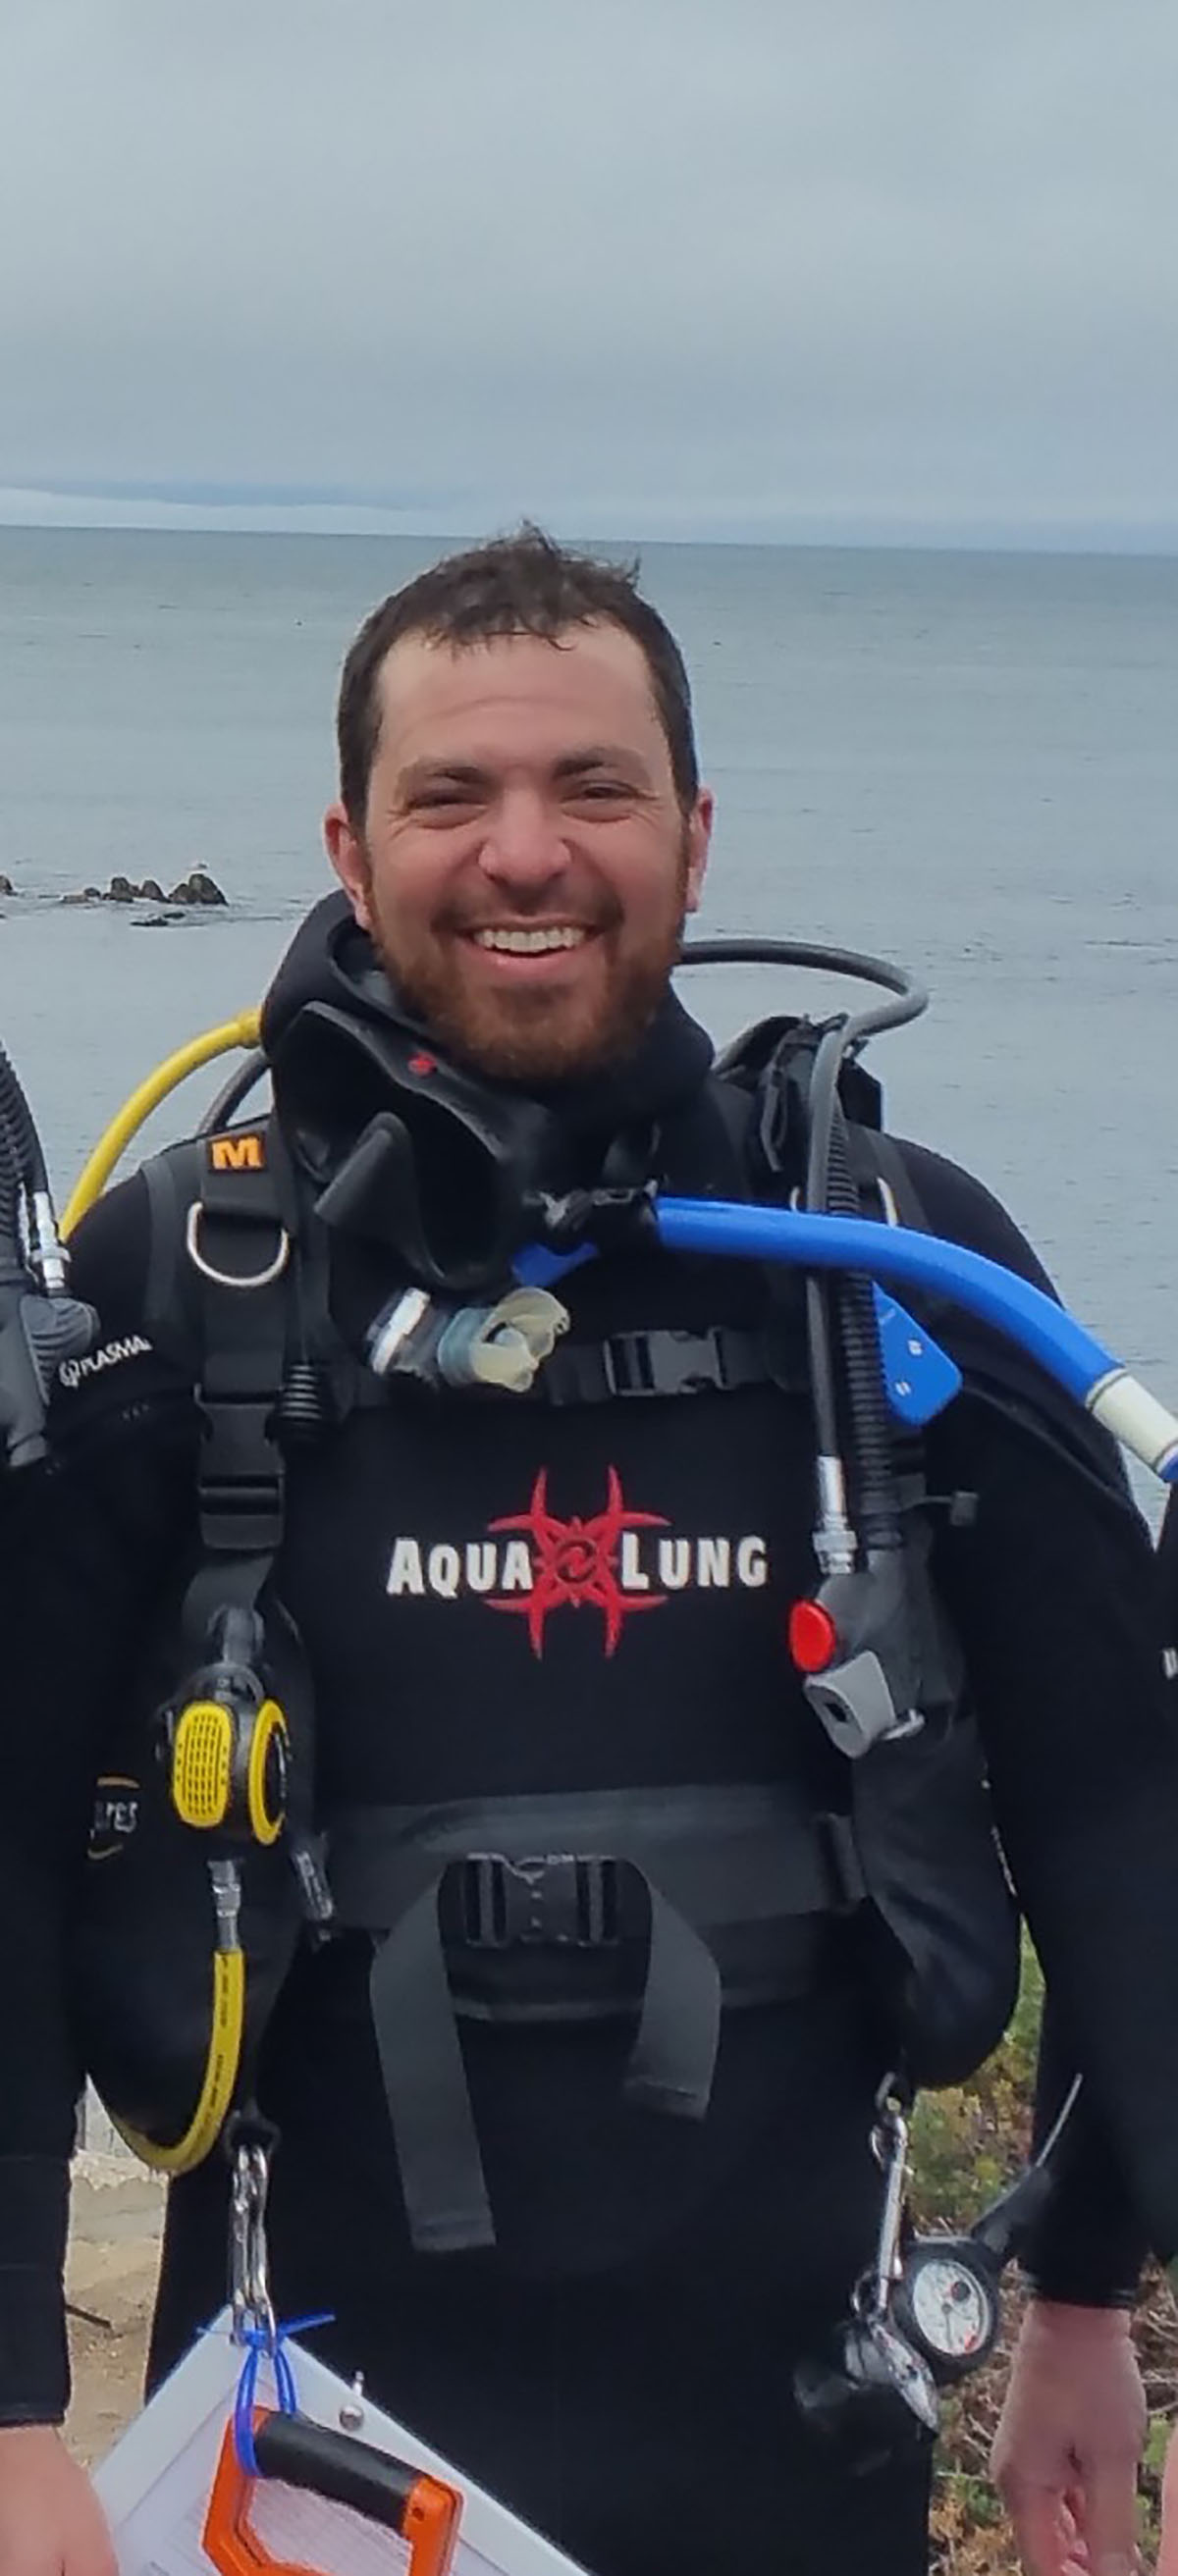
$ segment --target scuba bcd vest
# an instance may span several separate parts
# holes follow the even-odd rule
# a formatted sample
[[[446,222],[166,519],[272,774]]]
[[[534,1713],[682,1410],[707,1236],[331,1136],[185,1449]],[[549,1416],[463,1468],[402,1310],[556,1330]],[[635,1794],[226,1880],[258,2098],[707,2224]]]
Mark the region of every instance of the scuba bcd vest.
[[[276,1065],[283,1117],[175,1147],[146,1167],[153,1222],[145,1329],[195,1385],[203,1432],[198,1472],[199,1552],[154,1670],[113,1735],[99,1790],[78,1947],[79,2018],[88,2068],[113,2115],[151,2159],[177,2171],[206,2153],[228,2107],[252,2082],[268,2016],[302,1937],[349,1929],[372,1936],[371,2004],[412,2234],[419,2245],[447,2251],[493,2239],[454,2015],[535,2023],[627,2014],[634,2025],[625,2088],[636,2103],[698,2119],[708,2103],[722,2010],[786,1998],[848,1963],[873,1986],[887,2046],[917,2084],[960,2081],[997,2044],[1018,1989],[1018,1919],[996,1843],[958,1655],[926,1575],[931,1535],[918,1441],[893,1441],[906,1655],[915,1718],[841,1765],[841,1791],[822,1812],[793,1780],[492,1798],[431,1807],[321,1809],[315,1795],[314,1708],[296,1626],[280,1587],[284,1481],[293,1444],[329,1442],[356,1407],[387,1406],[402,1373],[487,1401],[579,1405],[762,1387],[807,1394],[797,1283],[773,1274],[758,1325],[632,1329],[588,1342],[512,1302],[510,1258],[520,1241],[520,1159],[536,1189],[563,1186],[553,1122],[533,1103],[506,1123],[480,1086],[404,1035],[366,1027],[352,1054],[343,1013],[300,1012]],[[783,1195],[782,1138],[819,1035],[808,1023],[775,1021],[729,1052],[691,1111],[694,1168],[703,1136],[718,1195]],[[923,1224],[901,1151],[879,1132],[879,1087],[854,1063],[840,1077],[852,1186],[865,1211]],[[345,1239],[396,1284],[374,1315],[366,1365],[344,1341],[328,1307],[332,1238]],[[602,1176],[621,1192],[646,1179],[652,1140],[629,1134],[609,1149]],[[330,1058],[334,1132],[316,1119],[325,1047]]]

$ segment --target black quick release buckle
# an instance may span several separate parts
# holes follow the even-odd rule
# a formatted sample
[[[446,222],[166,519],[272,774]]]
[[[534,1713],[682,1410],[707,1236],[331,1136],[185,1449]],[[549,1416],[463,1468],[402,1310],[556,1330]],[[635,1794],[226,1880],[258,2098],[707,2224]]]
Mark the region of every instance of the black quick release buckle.
[[[613,1946],[620,1940],[620,1865],[613,1858],[562,1854],[511,1859],[496,1853],[468,1853],[461,1866],[461,1910],[464,1940],[470,1947],[502,1950],[518,1945],[589,1949]]]
[[[718,1327],[701,1333],[685,1330],[664,1329],[652,1334],[624,1333],[606,1338],[600,1348],[609,1393],[620,1396],[670,1396],[726,1388],[733,1382],[725,1346],[726,1337]]]
[[[276,1550],[282,1539],[285,1467],[282,1452],[272,1433],[274,1401],[200,1401],[199,1408],[204,1417],[198,1473],[201,1532],[205,1545],[218,1552]]]

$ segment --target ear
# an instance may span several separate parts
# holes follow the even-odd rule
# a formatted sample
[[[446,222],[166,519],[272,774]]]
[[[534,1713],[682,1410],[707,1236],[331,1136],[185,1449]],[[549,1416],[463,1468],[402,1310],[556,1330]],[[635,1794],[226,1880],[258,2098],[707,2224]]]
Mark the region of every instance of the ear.
[[[709,852],[714,812],[714,796],[710,789],[703,787],[698,792],[687,826],[687,860],[684,909],[687,914],[693,914],[699,909]]]
[[[343,803],[336,799],[328,808],[324,818],[323,835],[328,856],[347,893],[356,921],[363,930],[370,931],[373,927],[370,897],[371,869],[363,839],[354,831]]]

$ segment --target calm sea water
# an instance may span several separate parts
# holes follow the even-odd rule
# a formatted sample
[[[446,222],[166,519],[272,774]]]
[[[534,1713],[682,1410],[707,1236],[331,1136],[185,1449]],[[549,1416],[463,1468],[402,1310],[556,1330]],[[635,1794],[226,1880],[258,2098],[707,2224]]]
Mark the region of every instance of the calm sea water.
[[[703,928],[846,942],[904,959],[932,988],[930,1015],[873,1049],[895,1127],[959,1157],[995,1187],[1031,1235],[1078,1313],[1178,1401],[1178,1125],[1170,1041],[1178,995],[1178,562],[651,546],[643,551],[646,587],[679,633],[695,676],[703,764],[719,795],[719,826]],[[364,610],[438,550],[424,541],[0,530],[0,865],[20,891],[0,907],[0,1033],[26,1079],[63,1196],[86,1148],[132,1084],[181,1038],[256,999],[301,912],[326,884],[317,821],[333,786],[331,712],[340,659]],[[213,870],[232,908],[159,930],[119,911],[60,909],[61,894],[119,871],[169,882],[196,864]],[[802,993],[761,971],[697,976],[691,997],[719,1034]],[[211,1094],[206,1076],[152,1133],[177,1132]]]

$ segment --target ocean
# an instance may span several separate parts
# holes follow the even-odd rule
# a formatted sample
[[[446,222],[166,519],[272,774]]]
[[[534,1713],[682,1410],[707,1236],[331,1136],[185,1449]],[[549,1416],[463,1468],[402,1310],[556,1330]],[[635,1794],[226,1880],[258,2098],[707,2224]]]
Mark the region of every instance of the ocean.
[[[756,933],[869,948],[907,964],[932,992],[927,1017],[872,1047],[893,1128],[956,1156],[988,1182],[1027,1230],[1074,1310],[1172,1402],[1178,1402],[1178,1131],[1167,1031],[1178,994],[1178,560],[649,545],[641,549],[646,588],[679,635],[693,671],[703,766],[718,795],[718,826],[701,933]],[[327,885],[318,819],[334,787],[332,713],[340,660],[364,611],[441,549],[427,540],[0,529],[0,865],[18,891],[0,902],[0,1030],[41,1123],[59,1199],[124,1094],[179,1041],[257,999],[300,914]],[[697,971],[689,997],[719,1036],[771,1009],[842,999],[847,986],[759,969]],[[212,871],[229,906],[161,928],[117,907],[63,908],[62,895],[120,872],[169,884],[196,866]],[[152,1143],[194,1121],[219,1076],[203,1075],[147,1131]]]

